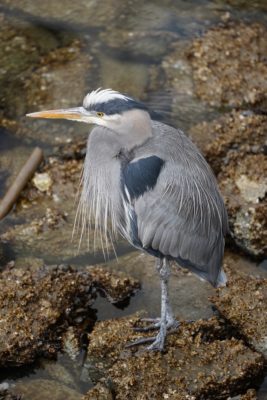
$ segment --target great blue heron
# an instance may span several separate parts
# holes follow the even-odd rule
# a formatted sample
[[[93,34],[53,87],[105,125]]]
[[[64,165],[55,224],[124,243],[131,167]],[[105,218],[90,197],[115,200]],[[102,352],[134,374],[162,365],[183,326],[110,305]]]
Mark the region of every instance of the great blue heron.
[[[110,89],[103,90],[99,89],[88,94],[84,99],[82,107],[36,112],[27,116],[38,118],[59,118],[79,121],[96,125],[89,136],[84,167],[83,182],[80,205],[84,213],[84,218],[94,222],[94,228],[100,235],[101,240],[115,239],[118,232],[134,246],[156,257],[156,262],[161,281],[161,318],[154,320],[150,328],[159,328],[158,335],[142,339],[136,343],[153,342],[148,346],[148,350],[163,350],[167,330],[177,325],[169,303],[168,294],[169,262],[173,260],[215,286],[226,284],[226,277],[222,268],[222,261],[224,250],[224,237],[228,229],[227,213],[214,176],[207,162],[192,142],[182,131],[152,119],[146,106],[132,98]]]

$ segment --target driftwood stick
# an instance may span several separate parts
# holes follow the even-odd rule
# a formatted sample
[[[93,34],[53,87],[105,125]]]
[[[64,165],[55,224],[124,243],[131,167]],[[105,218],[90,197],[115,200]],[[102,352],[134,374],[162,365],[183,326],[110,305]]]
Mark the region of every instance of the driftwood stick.
[[[9,212],[15,203],[24,187],[31,178],[39,165],[43,159],[43,151],[38,147],[36,147],[28,159],[15,179],[15,180],[3,198],[0,204],[0,220],[4,218]]]

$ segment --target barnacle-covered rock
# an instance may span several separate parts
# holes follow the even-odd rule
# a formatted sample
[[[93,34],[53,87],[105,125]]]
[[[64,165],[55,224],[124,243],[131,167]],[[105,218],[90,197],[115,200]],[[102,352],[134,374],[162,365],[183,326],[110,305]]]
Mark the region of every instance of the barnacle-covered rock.
[[[267,31],[264,26],[256,23],[252,24],[247,24],[232,21],[227,23],[213,28],[207,31],[203,37],[195,39],[188,53],[189,60],[191,60],[196,94],[204,100],[214,106],[228,105],[236,107],[246,104],[266,106],[267,80],[267,65],[266,61],[267,41]]]
[[[205,122],[194,126],[191,130],[191,136],[199,145],[218,178],[220,188],[224,196],[227,207],[231,234],[238,245],[247,252],[256,257],[265,257],[267,253],[267,200],[266,196],[267,190],[266,124],[267,120],[266,115],[257,115],[252,112],[242,112],[234,111],[211,122]]]
[[[229,282],[227,287],[218,289],[216,296],[211,299],[220,313],[250,345],[251,347],[264,354],[265,358],[267,358],[267,314],[266,310],[267,298],[267,279],[241,275],[226,266],[225,267]]]
[[[83,304],[89,310],[95,296],[92,287],[92,281],[90,276],[79,273],[68,267],[41,267],[35,264],[31,266],[26,264],[23,268],[6,269],[0,276],[0,366],[17,366],[30,363],[38,356],[43,355],[52,358],[61,347],[60,333],[68,317],[72,313],[79,302]]]
[[[132,328],[140,323],[136,315],[116,320],[99,322],[89,337],[90,341],[88,355],[88,363],[93,364],[101,370],[106,379],[106,388],[112,387],[117,399],[160,399],[165,398],[180,399],[225,399],[230,395],[235,394],[249,386],[255,377],[262,373],[264,362],[261,355],[250,349],[237,339],[224,337],[225,332],[217,319],[213,318],[207,321],[198,321],[191,324],[183,322],[178,330],[168,336],[164,353],[142,351],[138,348],[125,348],[126,344],[140,337],[139,333],[133,332]]]

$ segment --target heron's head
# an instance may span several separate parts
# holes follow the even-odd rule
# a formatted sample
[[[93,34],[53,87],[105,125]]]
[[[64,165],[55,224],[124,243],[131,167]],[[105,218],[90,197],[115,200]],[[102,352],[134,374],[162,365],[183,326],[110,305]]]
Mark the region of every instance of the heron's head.
[[[146,138],[152,135],[151,120],[146,107],[143,103],[139,102],[128,96],[120,93],[111,89],[98,89],[86,95],[83,101],[83,106],[73,108],[42,111],[29,114],[26,116],[34,118],[63,119],[71,120],[98,125],[108,128],[122,136],[127,136],[131,142],[134,137],[139,143],[142,137]]]

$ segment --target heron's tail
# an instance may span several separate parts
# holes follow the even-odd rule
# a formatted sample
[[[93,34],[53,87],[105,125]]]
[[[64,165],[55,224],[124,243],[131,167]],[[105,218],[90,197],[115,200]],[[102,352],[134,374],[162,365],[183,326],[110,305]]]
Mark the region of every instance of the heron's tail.
[[[226,286],[227,281],[227,277],[223,269],[221,269],[217,279],[216,286],[216,288]]]

